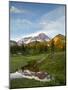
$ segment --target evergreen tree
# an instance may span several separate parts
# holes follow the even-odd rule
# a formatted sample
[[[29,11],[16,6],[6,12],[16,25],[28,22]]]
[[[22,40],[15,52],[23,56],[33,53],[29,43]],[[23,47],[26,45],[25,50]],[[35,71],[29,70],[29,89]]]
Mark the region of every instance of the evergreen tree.
[[[51,43],[51,56],[53,59],[54,55],[54,48],[55,50],[54,40],[52,38]]]

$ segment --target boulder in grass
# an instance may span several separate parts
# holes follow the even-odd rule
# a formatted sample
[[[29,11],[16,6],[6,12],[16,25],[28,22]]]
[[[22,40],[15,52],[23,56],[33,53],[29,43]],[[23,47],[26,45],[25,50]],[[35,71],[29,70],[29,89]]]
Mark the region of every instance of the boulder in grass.
[[[29,70],[24,70],[23,73],[25,76],[32,76],[31,73],[31,71]]]
[[[47,77],[48,75],[48,73],[42,72],[36,72],[35,75],[36,76],[40,79],[43,79]]]

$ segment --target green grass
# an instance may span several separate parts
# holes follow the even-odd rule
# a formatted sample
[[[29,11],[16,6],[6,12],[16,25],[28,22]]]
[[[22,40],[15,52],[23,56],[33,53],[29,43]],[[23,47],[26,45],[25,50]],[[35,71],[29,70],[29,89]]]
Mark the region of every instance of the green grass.
[[[32,55],[24,56],[13,56],[9,59],[11,60],[10,63],[10,72],[15,72],[17,68],[18,70],[21,66],[25,66],[29,61],[36,60],[41,60],[43,58],[44,59],[42,63],[39,65],[38,65],[40,70],[42,71],[46,71],[47,72],[55,78],[56,79],[50,82],[42,82],[34,80],[24,79],[19,79],[11,80],[10,83],[10,88],[19,88],[32,87],[36,87],[41,86],[39,87],[46,86],[52,86],[61,85],[65,85],[66,82],[65,77],[65,66],[66,68],[65,59],[65,52],[56,52],[53,56],[52,58],[50,54],[44,54],[46,53],[37,55],[30,56]]]
[[[15,72],[17,70],[15,69],[20,69],[21,66],[26,66],[24,65],[28,64],[29,61],[38,60],[42,59],[44,56],[46,59],[47,54],[40,54],[36,55],[32,55],[24,56],[20,55],[16,56],[18,55],[14,56],[11,56],[10,59],[10,72]]]
[[[11,84],[10,88],[26,88],[39,87],[52,86],[56,86],[54,85],[58,86],[60,84],[56,83],[54,82],[56,81],[45,82],[37,81],[33,79],[29,80],[29,79],[22,78],[24,79],[19,79],[11,80],[10,84]]]

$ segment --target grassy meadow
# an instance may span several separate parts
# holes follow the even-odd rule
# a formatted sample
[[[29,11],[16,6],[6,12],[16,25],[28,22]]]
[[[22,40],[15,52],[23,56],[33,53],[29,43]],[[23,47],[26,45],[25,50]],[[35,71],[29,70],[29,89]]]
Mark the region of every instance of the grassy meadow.
[[[61,52],[56,52],[52,55],[54,56],[51,56],[51,53],[41,53],[43,54],[39,53],[41,54],[31,55],[23,55],[25,56],[21,55],[13,55],[15,56],[11,55],[10,60],[10,73],[14,72],[18,69],[19,69],[23,66],[27,65],[30,61],[34,61],[32,60],[38,61],[43,59],[43,60],[40,65],[39,63],[38,65],[40,71],[44,71],[47,72],[55,78],[55,79],[49,82],[44,82],[38,81],[31,79],[33,80],[25,79],[18,79],[10,80],[10,88],[23,88],[27,87],[25,88],[30,87],[40,87],[44,86],[44,87],[48,86],[52,86],[65,85],[66,83],[66,82],[65,78],[66,80],[65,76],[66,72],[65,71],[66,67],[65,56],[65,51],[59,51]]]

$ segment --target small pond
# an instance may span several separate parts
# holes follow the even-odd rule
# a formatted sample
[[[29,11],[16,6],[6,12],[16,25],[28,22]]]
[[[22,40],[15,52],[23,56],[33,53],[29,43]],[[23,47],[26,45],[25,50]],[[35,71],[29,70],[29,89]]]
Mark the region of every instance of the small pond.
[[[10,73],[10,79],[22,78],[33,79],[40,81],[46,82],[44,81],[48,82],[54,79],[53,77],[46,72],[41,72],[43,71],[38,72],[34,72],[29,70],[25,70],[21,71],[23,70],[19,70],[13,73]]]

